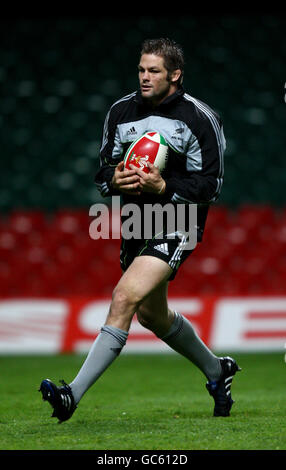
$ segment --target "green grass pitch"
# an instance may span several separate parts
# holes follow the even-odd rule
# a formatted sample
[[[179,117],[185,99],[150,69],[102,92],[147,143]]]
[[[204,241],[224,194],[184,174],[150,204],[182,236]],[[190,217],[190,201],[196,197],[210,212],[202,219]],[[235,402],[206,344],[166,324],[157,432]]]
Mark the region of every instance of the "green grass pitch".
[[[62,378],[67,382],[72,380],[85,357],[80,355],[34,356],[0,356],[1,386],[0,413],[0,450],[187,450],[267,450],[286,449],[285,419],[286,415],[286,366],[283,352],[268,354],[233,354],[242,369],[235,377],[232,388],[232,395],[235,400],[230,418],[213,418],[213,401],[205,388],[205,379],[199,370],[185,359],[175,354],[122,354],[85,395],[71,420],[59,425],[55,418],[51,418],[51,406],[42,400],[38,388],[42,379],[47,377],[56,382]]]

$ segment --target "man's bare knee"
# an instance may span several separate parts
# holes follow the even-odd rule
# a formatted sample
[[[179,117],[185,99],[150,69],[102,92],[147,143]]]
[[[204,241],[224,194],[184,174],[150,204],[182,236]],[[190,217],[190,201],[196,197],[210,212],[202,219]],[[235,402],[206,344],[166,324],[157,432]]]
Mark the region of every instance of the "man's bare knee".
[[[110,307],[108,316],[109,320],[116,318],[123,318],[131,320],[141,299],[137,294],[131,292],[123,286],[117,285],[114,290],[112,294],[112,299]]]
[[[124,325],[124,329],[129,328],[133,316],[141,304],[145,303],[145,300],[151,295],[151,298],[161,284],[163,279],[171,268],[163,261],[157,258],[150,256],[143,256],[141,257],[136,257],[129,267],[122,276],[113,292],[112,299],[106,323],[121,328],[123,327],[118,325]],[[153,327],[151,322],[150,326],[153,332]],[[147,328],[146,317],[145,324]]]
[[[139,300],[138,296],[134,295],[123,286],[117,285],[112,294],[112,299],[106,321],[106,325],[111,325],[126,331],[128,331],[133,317],[137,308]]]
[[[129,289],[124,286],[120,285],[117,285],[113,291],[112,296],[112,300],[111,304],[115,306],[116,308],[123,309],[131,307],[137,308],[135,307],[140,304],[141,299],[139,295],[135,292],[131,292]]]

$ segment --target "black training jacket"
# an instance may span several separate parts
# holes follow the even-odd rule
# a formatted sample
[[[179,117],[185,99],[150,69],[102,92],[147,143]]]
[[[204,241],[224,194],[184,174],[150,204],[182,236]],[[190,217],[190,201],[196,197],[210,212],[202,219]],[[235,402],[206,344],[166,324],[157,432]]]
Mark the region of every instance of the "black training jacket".
[[[166,190],[163,196],[147,193],[143,193],[139,196],[122,195],[123,203],[133,202],[140,206],[145,203],[154,203],[193,204],[198,204],[198,241],[201,241],[209,205],[217,199],[220,193],[223,181],[224,167],[223,159],[225,148],[225,141],[221,119],[217,113],[204,103],[186,93],[183,88],[179,88],[176,92],[168,97],[157,107],[151,107],[142,97],[140,91],[132,93],[115,102],[111,107],[105,119],[100,154],[100,168],[95,177],[95,183],[102,196],[112,196],[120,193],[111,187],[111,181],[116,165],[123,160],[125,152],[131,143],[147,131],[157,131],[164,137],[169,146],[169,153],[167,165],[162,174],[166,182]]]

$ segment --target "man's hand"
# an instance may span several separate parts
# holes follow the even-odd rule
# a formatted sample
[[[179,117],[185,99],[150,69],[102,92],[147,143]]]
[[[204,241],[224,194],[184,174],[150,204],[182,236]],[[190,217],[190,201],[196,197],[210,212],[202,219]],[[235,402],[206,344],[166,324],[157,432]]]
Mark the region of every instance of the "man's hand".
[[[164,194],[166,185],[165,180],[161,176],[158,168],[149,162],[146,162],[151,172],[146,173],[141,170],[133,165],[130,165],[130,169],[131,167],[139,178],[139,189],[144,192],[159,194]]]
[[[140,178],[134,170],[124,169],[124,161],[121,161],[117,166],[111,182],[112,186],[116,189],[124,193],[132,195],[141,195],[140,182]]]

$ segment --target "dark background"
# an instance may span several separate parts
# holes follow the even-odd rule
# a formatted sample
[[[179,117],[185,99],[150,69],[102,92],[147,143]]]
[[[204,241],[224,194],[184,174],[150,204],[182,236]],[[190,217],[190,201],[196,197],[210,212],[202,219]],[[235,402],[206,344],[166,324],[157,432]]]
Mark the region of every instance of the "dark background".
[[[0,22],[0,85],[1,89],[0,110],[1,171],[0,176],[0,209],[4,214],[15,208],[39,208],[50,211],[63,207],[87,207],[101,199],[92,181],[98,165],[98,155],[104,118],[110,105],[116,100],[138,88],[137,69],[141,44],[145,38],[167,36],[179,42],[184,49],[186,62],[184,86],[188,93],[204,101],[217,110],[223,118],[227,147],[225,158],[225,181],[219,203],[235,208],[242,203],[270,203],[280,208],[285,205],[286,170],[285,157],[286,104],[284,100],[286,76],[285,58],[286,54],[286,18],[270,15],[180,16],[176,17],[148,16],[130,17],[102,16],[78,17],[8,17]]]

